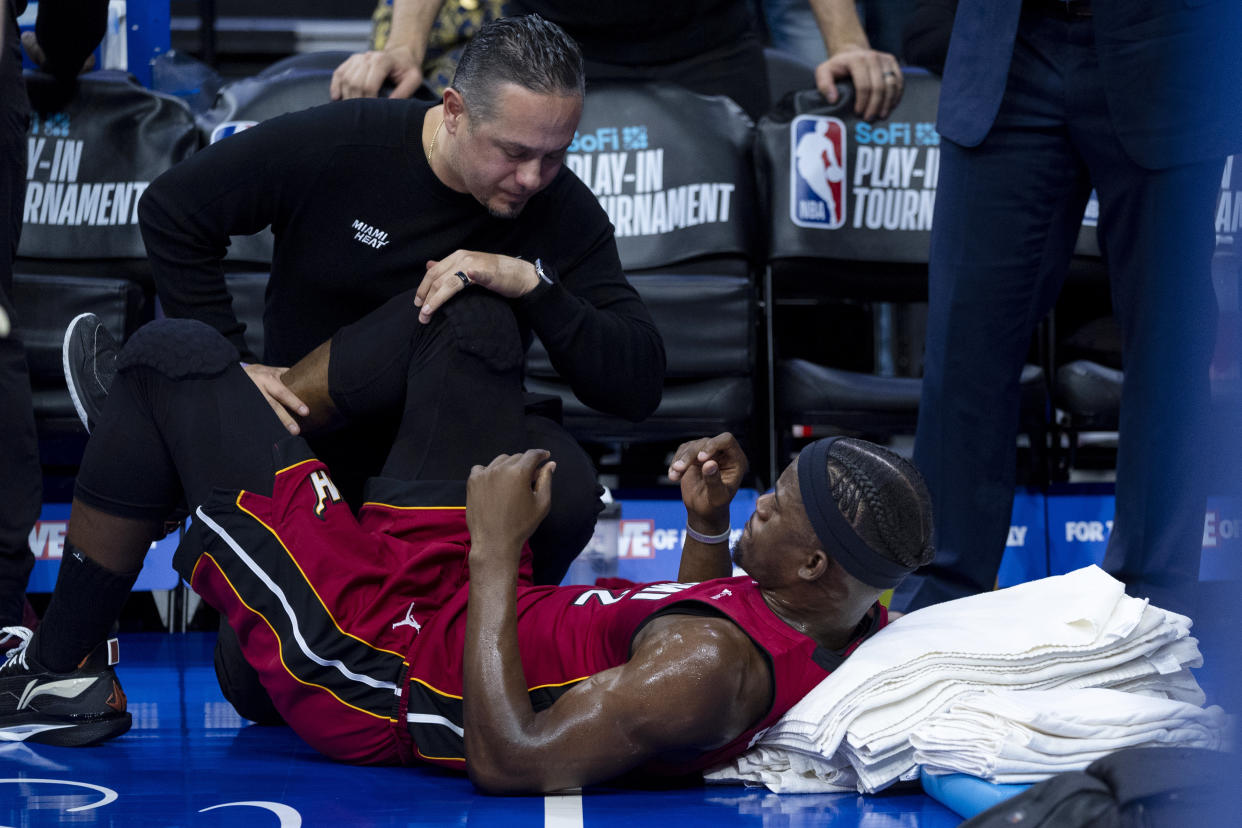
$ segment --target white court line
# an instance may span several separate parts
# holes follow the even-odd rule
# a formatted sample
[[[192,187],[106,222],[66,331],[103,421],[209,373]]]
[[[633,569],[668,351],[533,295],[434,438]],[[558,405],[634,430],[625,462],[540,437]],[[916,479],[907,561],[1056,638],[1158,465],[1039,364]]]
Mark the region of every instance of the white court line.
[[[545,828],[580,828],[584,825],[581,794],[577,792],[545,796],[544,802]]]

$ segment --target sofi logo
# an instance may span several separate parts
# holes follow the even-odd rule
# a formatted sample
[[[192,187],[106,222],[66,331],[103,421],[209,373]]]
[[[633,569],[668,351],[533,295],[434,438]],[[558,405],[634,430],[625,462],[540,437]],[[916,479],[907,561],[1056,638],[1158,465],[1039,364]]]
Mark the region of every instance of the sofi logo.
[[[845,223],[846,134],[844,124],[840,119],[824,116],[800,115],[791,124],[790,219],[797,226],[836,229]]]

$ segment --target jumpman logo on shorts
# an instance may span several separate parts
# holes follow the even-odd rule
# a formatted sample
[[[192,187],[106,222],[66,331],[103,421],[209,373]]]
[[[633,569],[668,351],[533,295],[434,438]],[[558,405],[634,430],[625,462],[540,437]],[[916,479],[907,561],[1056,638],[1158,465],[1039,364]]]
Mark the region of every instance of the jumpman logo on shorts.
[[[412,601],[403,620],[396,622],[391,625],[392,629],[402,626],[409,626],[414,628],[417,634],[421,630],[421,626],[413,617],[415,602]]]

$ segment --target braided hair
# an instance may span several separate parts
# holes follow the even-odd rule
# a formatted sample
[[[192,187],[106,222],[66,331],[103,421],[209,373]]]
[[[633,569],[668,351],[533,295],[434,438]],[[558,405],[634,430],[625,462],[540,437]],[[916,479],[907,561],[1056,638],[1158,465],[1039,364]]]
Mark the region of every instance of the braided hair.
[[[849,438],[838,440],[831,446],[827,463],[832,495],[841,512],[864,542],[879,554],[899,564],[913,568],[929,563],[934,556],[931,499],[921,474],[911,462],[890,450],[864,440]]]

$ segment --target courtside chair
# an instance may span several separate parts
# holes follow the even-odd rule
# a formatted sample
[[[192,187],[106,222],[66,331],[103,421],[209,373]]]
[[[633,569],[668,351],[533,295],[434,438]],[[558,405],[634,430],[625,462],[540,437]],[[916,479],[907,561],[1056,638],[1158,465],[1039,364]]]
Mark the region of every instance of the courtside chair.
[[[760,314],[757,285],[761,220],[753,177],[751,120],[730,98],[705,96],[665,83],[601,83],[588,86],[583,117],[565,163],[592,188],[615,226],[618,250],[627,277],[647,303],[665,342],[667,369],[662,401],[651,418],[636,424],[591,409],[575,398],[567,383],[558,376],[538,341],[527,356],[526,378],[527,391],[555,395],[562,400],[565,426],[583,443],[593,447],[598,461],[606,454],[626,460],[625,467],[659,478],[667,467],[667,453],[681,441],[729,430],[751,451],[766,449],[766,425],[757,376]],[[756,464],[760,475],[767,464]]]
[[[136,218],[137,201],[151,180],[196,150],[200,142],[190,110],[182,100],[146,89],[124,72],[100,71],[81,76],[71,97],[64,100],[46,76],[29,72],[26,77],[33,110],[29,133],[30,164],[24,221],[15,269],[14,297],[20,334],[27,350],[42,461],[49,474],[72,476],[80,460],[86,435],[75,413],[63,379],[61,348],[65,328],[77,314],[89,311],[98,315],[113,335],[122,340],[153,315],[154,290]]]
[[[853,114],[853,86],[840,84],[841,98],[833,107],[814,89],[788,95],[760,120],[757,130],[757,177],[765,202],[768,253],[765,281],[772,432],[772,472],[786,464],[799,440],[827,434],[849,434],[885,442],[899,435],[913,435],[917,422],[927,291],[927,260],[939,159],[939,138],[934,128],[940,80],[920,70],[907,70],[903,99],[887,120],[868,124]],[[1042,368],[1031,364],[1022,372],[1023,407],[1042,447],[1046,393]]]
[[[767,73],[770,103],[775,107],[786,95],[796,91],[810,90],[815,88],[815,74],[816,66],[787,51],[769,47],[764,49],[764,56]]]
[[[1116,328],[1110,316],[1079,329],[1058,351],[1053,397],[1061,448],[1057,469],[1060,479],[1067,480],[1073,472],[1107,472],[1115,469],[1117,436],[1125,365],[1121,361],[1119,333],[1110,337],[1099,332]],[[1212,426],[1223,439],[1235,439],[1242,424],[1242,316],[1239,312],[1239,296],[1242,291],[1242,255],[1235,250],[1232,237],[1222,234],[1212,261],[1212,276],[1218,304],[1217,344],[1210,368]],[[1095,343],[1097,353],[1090,352],[1082,343]],[[1213,478],[1229,470],[1213,470]]]

